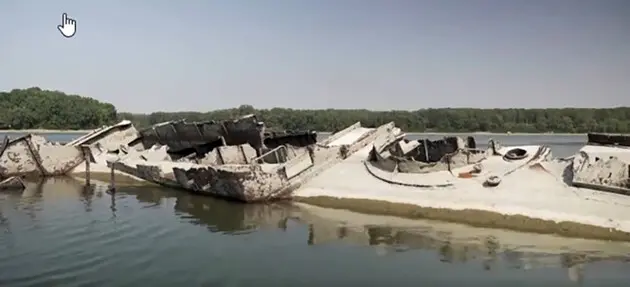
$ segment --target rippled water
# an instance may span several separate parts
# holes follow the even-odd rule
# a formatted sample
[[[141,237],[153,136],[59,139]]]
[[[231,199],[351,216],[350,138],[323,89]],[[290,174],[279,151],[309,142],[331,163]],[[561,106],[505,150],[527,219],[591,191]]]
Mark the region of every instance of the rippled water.
[[[630,281],[628,259],[630,244],[564,238],[499,230],[475,228],[453,224],[368,215],[296,204],[244,205],[156,187],[122,188],[115,194],[108,194],[102,186],[85,187],[75,179],[59,178],[37,183],[30,182],[25,192],[0,192],[0,286],[176,286],[323,286],[338,284],[370,286],[469,285],[503,286],[508,283],[518,286],[619,286]],[[557,142],[563,140],[547,136],[515,140],[511,137],[499,140],[506,144]],[[576,151],[583,139],[579,138],[574,144],[554,145],[554,153],[568,155]]]
[[[468,227],[460,225],[374,216],[302,205],[275,204],[271,205],[245,205],[158,188],[128,188],[111,195],[102,187],[85,188],[74,179],[50,179],[42,184],[30,183],[25,193],[4,193],[0,199],[0,286],[157,286],[251,286],[266,283],[282,286],[306,285],[313,286],[336,283],[361,283],[368,286],[391,284],[415,286],[420,283],[502,283],[516,281],[532,286],[544,283],[571,285],[580,280],[587,284],[621,283],[630,278],[624,256],[630,252],[629,244],[600,242]]]

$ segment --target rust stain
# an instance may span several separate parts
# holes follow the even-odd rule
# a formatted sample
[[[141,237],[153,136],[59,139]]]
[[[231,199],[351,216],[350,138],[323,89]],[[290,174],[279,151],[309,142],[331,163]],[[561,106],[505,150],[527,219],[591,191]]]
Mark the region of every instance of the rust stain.
[[[473,178],[473,174],[470,172],[461,172],[463,173],[459,173],[458,176],[460,178]]]
[[[533,170],[537,170],[547,172],[549,171],[543,167],[540,163],[536,163],[534,164],[529,166],[529,169]]]

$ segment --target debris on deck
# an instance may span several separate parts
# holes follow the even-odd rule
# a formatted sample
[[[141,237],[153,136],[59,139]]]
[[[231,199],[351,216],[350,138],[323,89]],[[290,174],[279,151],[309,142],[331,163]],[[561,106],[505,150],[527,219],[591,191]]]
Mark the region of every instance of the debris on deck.
[[[29,134],[10,140],[6,136],[0,150],[0,176],[4,178],[17,175],[24,176],[37,176],[35,177],[63,175],[67,173],[78,165],[82,163],[84,159],[82,151],[79,147],[59,144],[50,142],[41,136]]]
[[[373,129],[363,128],[358,123],[338,133],[334,134],[322,143],[316,143],[310,132],[292,136],[288,133],[273,136],[263,133],[265,137],[262,142],[270,142],[274,149],[264,144],[258,148],[265,153],[257,152],[251,144],[243,144],[218,146],[205,154],[200,155],[196,153],[176,159],[160,158],[121,158],[116,161],[111,161],[107,164],[114,169],[159,184],[170,187],[177,187],[195,192],[229,198],[247,202],[273,200],[291,198],[293,190],[312,177],[374,141],[377,136],[385,133],[400,132],[392,123]],[[256,130],[264,130],[264,123],[256,124]]]
[[[625,194],[630,194],[630,136],[624,135],[614,135],[589,133],[588,136],[588,142],[573,158],[572,170],[568,170],[572,177],[571,181],[575,186],[588,188]]]
[[[122,144],[137,138],[137,132],[130,121],[123,121],[118,124],[97,129],[66,144],[51,142],[42,136],[33,134],[29,134],[12,139],[5,137],[0,147],[0,177],[5,178],[13,176],[42,177],[65,175],[76,169],[87,158],[94,162],[94,153],[99,150],[110,151],[118,148]],[[84,147],[90,147],[87,156],[84,151]]]

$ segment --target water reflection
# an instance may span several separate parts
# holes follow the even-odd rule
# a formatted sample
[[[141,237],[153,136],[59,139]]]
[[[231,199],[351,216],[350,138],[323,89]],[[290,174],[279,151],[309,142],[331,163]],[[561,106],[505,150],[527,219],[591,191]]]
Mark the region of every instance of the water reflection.
[[[262,227],[268,227],[277,228],[281,230],[286,230],[288,222],[291,216],[292,205],[285,203],[259,204],[245,204],[223,200],[205,196],[199,196],[179,191],[172,191],[160,189],[134,188],[132,189],[125,189],[125,193],[135,196],[137,200],[144,203],[148,203],[152,206],[160,206],[165,199],[175,199],[174,209],[175,213],[184,221],[193,224],[207,227],[209,231],[236,234],[248,233]]]
[[[246,233],[262,227],[269,227],[287,231],[289,221],[297,220],[307,226],[308,233],[305,239],[307,245],[326,244],[332,242],[344,242],[356,245],[373,246],[376,252],[385,256],[392,253],[410,250],[425,250],[435,252],[441,262],[452,264],[471,262],[479,262],[481,269],[490,271],[502,267],[517,269],[548,268],[566,268],[569,281],[582,282],[585,265],[602,260],[626,261],[630,252],[630,244],[579,239],[562,238],[550,235],[529,234],[503,230],[477,228],[456,224],[359,214],[348,211],[328,209],[302,204],[247,205],[177,192],[131,192],[139,201],[158,204],[166,197],[176,198],[175,213],[188,223],[206,226],[210,231],[232,234]]]
[[[20,202],[19,209],[29,216],[31,219],[35,221],[37,216],[36,215],[41,209],[41,199],[43,195],[43,191],[44,185],[45,180],[41,179],[40,180],[27,184],[26,188],[22,193],[22,197]]]
[[[92,211],[92,200],[94,196],[95,192],[95,186],[93,185],[84,185],[81,187],[80,198],[84,206],[85,212],[88,213]]]
[[[5,216],[4,215],[1,209],[0,210],[0,227],[4,233],[11,233],[9,221],[9,219]]]
[[[112,216],[112,218],[116,218],[116,211],[117,213],[116,203],[115,190],[108,190],[108,192],[107,192],[110,196],[110,208]]]
[[[64,216],[85,216],[92,225],[79,230],[69,230],[69,238],[82,239],[77,234],[94,229],[96,233],[109,232],[93,238],[84,234],[86,242],[97,242],[94,240],[120,240],[163,227],[170,223],[159,221],[143,221],[143,230],[129,222],[140,220],[136,216],[155,217],[155,213],[137,212],[144,208],[159,211],[166,216],[174,216],[179,222],[205,227],[208,231],[231,235],[247,234],[264,227],[282,232],[292,231],[296,225],[291,222],[299,222],[298,229],[307,246],[340,242],[373,247],[377,254],[386,256],[411,250],[423,250],[435,254],[435,261],[450,264],[468,263],[477,265],[482,270],[494,270],[500,268],[526,269],[551,267],[567,269],[567,278],[576,282],[583,281],[585,266],[595,261],[608,260],[626,261],[630,250],[630,244],[565,238],[500,230],[476,228],[455,224],[359,214],[348,211],[329,209],[302,204],[275,203],[266,205],[258,204],[243,204],[154,187],[121,188],[115,193],[107,193],[107,185],[85,186],[82,182],[69,178],[56,178],[38,182],[27,182],[27,187],[23,193],[5,193],[0,199],[0,222],[2,245],[8,246],[11,240],[11,221],[18,218],[11,214],[9,208],[14,209],[30,219],[29,228],[35,228],[46,205],[60,200],[61,204],[47,217],[59,224],[56,218],[62,217],[67,203],[72,201],[79,213],[68,214]],[[98,229],[100,224],[107,221],[108,214],[115,219],[125,211],[134,209],[133,217],[124,216],[116,223],[107,229]],[[176,237],[177,228],[170,226],[162,234]]]
[[[436,252],[440,261],[446,263],[463,263],[475,260],[481,263],[482,270],[493,270],[500,266],[518,269],[527,269],[549,267],[566,268],[570,281],[579,282],[583,280],[584,266],[593,262],[608,260],[627,262],[630,251],[630,244],[624,243],[564,238],[548,235],[541,235],[501,230],[477,228],[456,224],[417,220],[411,220],[389,217],[365,215],[347,211],[327,209],[303,204],[299,204],[298,215],[293,213],[302,221],[310,225],[307,244],[325,244],[330,242],[339,241],[374,247],[377,254],[384,255],[407,250],[427,250]]]
[[[198,196],[179,191],[175,191],[156,187],[119,188],[119,192],[109,192],[105,185],[86,185],[81,181],[67,177],[43,179],[39,182],[25,181],[26,187],[24,191],[2,194],[14,204],[6,204],[16,208],[22,213],[28,215],[34,222],[42,209],[42,202],[49,200],[78,200],[83,207],[83,211],[87,214],[94,212],[95,201],[107,200],[112,219],[118,216],[120,201],[128,201],[129,198],[133,198],[144,205],[137,208],[166,208],[164,201],[174,201],[173,211],[181,220],[188,223],[207,227],[211,232],[238,233],[245,233],[250,232],[260,227],[265,226],[286,230],[290,214],[291,206],[287,204],[244,204],[217,199],[205,196]],[[7,225],[9,220],[0,213],[0,224]],[[132,208],[136,208],[132,203]]]

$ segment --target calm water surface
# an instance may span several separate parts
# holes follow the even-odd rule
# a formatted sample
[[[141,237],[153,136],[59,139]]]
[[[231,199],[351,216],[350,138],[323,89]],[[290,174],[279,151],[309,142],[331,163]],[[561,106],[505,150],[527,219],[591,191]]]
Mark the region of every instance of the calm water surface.
[[[116,194],[108,194],[102,186],[85,187],[79,182],[66,177],[30,183],[24,192],[0,194],[0,286],[176,286],[326,286],[331,285],[394,286],[449,286],[466,285],[503,286],[508,283],[517,286],[625,286],[630,280],[630,266],[626,263],[630,250],[629,244],[563,238],[499,230],[483,229],[431,221],[405,220],[295,204],[245,205],[159,188],[121,188]],[[505,144],[544,143],[553,145],[555,155],[568,156],[585,140],[581,137],[532,137],[510,136],[504,138],[493,136]],[[478,143],[487,141],[478,136]]]

